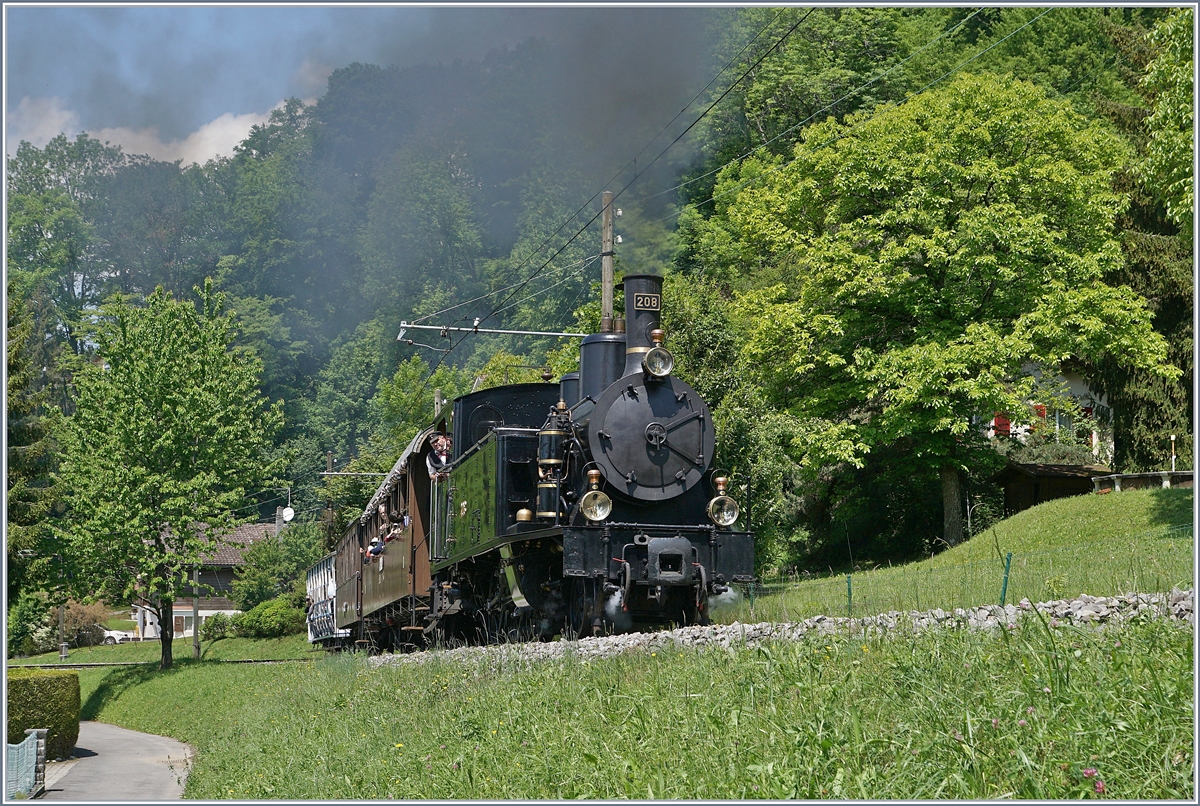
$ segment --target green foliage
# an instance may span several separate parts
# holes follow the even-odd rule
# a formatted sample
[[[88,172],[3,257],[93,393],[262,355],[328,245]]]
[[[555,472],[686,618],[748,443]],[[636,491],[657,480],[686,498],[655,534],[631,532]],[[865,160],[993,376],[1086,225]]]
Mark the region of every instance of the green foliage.
[[[78,739],[81,701],[80,696],[80,681],[78,672],[59,670],[47,671],[10,668],[7,674],[7,742],[13,744],[25,740],[25,729],[47,728],[46,759],[58,759],[70,756]]]
[[[19,597],[10,606],[6,621],[7,655],[10,657],[16,654],[33,654],[46,651],[54,644],[49,623],[50,609],[44,595],[27,590],[20,592]]]
[[[146,308],[133,308],[121,301],[108,307],[96,340],[100,363],[84,363],[76,369],[77,413],[65,423],[61,437],[64,448],[61,477],[71,511],[61,533],[64,551],[75,571],[74,583],[80,590],[115,603],[137,598],[155,607],[164,630],[163,666],[170,666],[170,603],[187,589],[186,573],[212,545],[237,524],[233,514],[250,492],[260,489],[275,469],[262,459],[282,421],[279,404],[269,408],[257,390],[258,362],[229,349],[229,318],[221,312],[222,299],[208,283],[200,293],[202,309],[159,290],[149,297]]]
[[[232,637],[231,618],[224,613],[216,613],[206,618],[201,627],[200,637],[202,641],[215,641]]]
[[[988,76],[960,75],[944,86],[873,114],[810,127],[790,162],[754,158],[724,172],[717,187],[732,190],[711,220],[689,219],[697,266],[746,291],[738,300],[751,334],[742,354],[745,375],[763,386],[767,400],[800,419],[799,436],[791,441],[798,465],[812,479],[825,469],[864,468],[869,453],[885,446],[906,446],[898,466],[910,475],[968,467],[985,447],[975,435],[971,417],[990,418],[994,411],[1022,411],[1036,390],[1030,364],[1052,377],[1068,357],[1107,357],[1173,379],[1179,371],[1164,363],[1165,343],[1151,328],[1144,300],[1128,288],[1107,286],[1101,278],[1122,260],[1110,223],[1122,203],[1109,184],[1123,150],[1116,138],[1030,84]],[[944,508],[959,506],[950,487],[945,487]],[[958,542],[948,522],[946,542]]]
[[[1185,55],[1162,40],[1165,33],[1190,39],[1191,32],[1180,29],[1176,18],[1170,18],[1156,26],[1156,37],[1139,25],[1114,26],[1110,32],[1128,66],[1124,79],[1144,95],[1143,103],[1109,104],[1103,111],[1138,151],[1117,178],[1117,188],[1127,194],[1131,203],[1118,219],[1126,261],[1107,276],[1109,284],[1126,284],[1148,299],[1155,329],[1167,340],[1169,361],[1183,371],[1173,380],[1108,359],[1098,361],[1089,371],[1093,388],[1104,396],[1115,439],[1114,466],[1124,472],[1170,469],[1171,435],[1178,437],[1175,446],[1180,469],[1192,467],[1193,323],[1193,249],[1190,213],[1185,226],[1169,212],[1171,188],[1162,175],[1146,170],[1155,133],[1150,121],[1158,114],[1144,104],[1156,105],[1184,92],[1190,116],[1191,70],[1188,66],[1188,86],[1152,88],[1146,81],[1150,64],[1158,65],[1156,75],[1165,77],[1173,60],[1191,60],[1190,44]],[[1190,178],[1190,156],[1185,170]],[[1191,147],[1189,122],[1187,148]]]
[[[230,621],[230,628],[239,638],[277,638],[304,632],[306,628],[306,617],[304,611],[295,605],[291,596],[281,596],[274,599],[260,603],[247,612],[236,614]]]
[[[1146,156],[1142,169],[1149,184],[1159,189],[1170,218],[1184,230],[1191,231],[1194,204],[1193,157],[1193,123],[1194,87],[1193,42],[1194,8],[1175,9],[1152,32],[1151,38],[1159,53],[1147,70],[1142,85],[1154,95],[1152,112],[1145,122],[1149,137]]]
[[[312,523],[299,523],[284,527],[278,540],[269,539],[256,542],[243,554],[243,565],[237,569],[232,586],[231,598],[240,610],[247,611],[266,601],[290,591],[297,581],[303,582],[305,571],[323,555],[324,536],[322,526]]]
[[[47,531],[44,520],[51,512],[58,493],[52,479],[57,451],[50,434],[52,419],[46,415],[46,395],[38,386],[32,361],[30,343],[33,339],[33,320],[26,303],[10,276],[6,293],[7,309],[7,404],[6,547],[8,599],[15,602],[22,587],[31,586],[40,588],[49,587],[52,557],[45,556]]]
[[[262,639],[232,637],[229,632],[223,640],[201,640],[201,661],[310,659],[315,656],[305,634],[294,634],[280,638]],[[80,663],[117,663],[140,664],[156,668],[161,651],[157,640],[135,641],[118,644],[71,648],[69,656],[70,661]],[[178,658],[177,667],[196,662],[192,658],[193,638],[189,637],[174,639],[173,655]],[[11,667],[56,664],[60,662],[58,651],[9,662]]]

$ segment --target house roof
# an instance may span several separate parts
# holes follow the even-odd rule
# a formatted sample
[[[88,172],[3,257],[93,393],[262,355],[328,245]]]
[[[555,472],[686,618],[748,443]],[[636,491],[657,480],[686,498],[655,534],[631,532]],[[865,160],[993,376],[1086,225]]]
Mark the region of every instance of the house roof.
[[[233,533],[221,537],[215,553],[202,555],[202,563],[207,566],[214,567],[235,567],[243,565],[243,554],[248,547],[254,543],[274,538],[274,524],[244,524],[237,527]]]
[[[1021,463],[1010,462],[1005,468],[1000,471],[993,477],[992,481],[1003,481],[1013,476],[1025,476],[1037,478],[1073,478],[1086,479],[1111,473],[1111,469],[1102,465],[1084,465]]]

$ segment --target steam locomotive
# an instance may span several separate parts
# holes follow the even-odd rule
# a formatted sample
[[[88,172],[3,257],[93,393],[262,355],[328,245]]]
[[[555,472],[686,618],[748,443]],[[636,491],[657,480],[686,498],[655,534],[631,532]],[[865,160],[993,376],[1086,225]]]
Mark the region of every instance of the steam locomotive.
[[[728,476],[713,468],[715,437],[710,408],[694,389],[672,374],[673,362],[660,325],[662,279],[652,275],[631,275],[624,278],[625,316],[611,332],[589,334],[582,341],[579,371],[562,376],[560,383],[529,383],[496,387],[461,396],[411,441],[366,506],[330,553],[308,570],[309,641],[325,645],[388,649],[425,645],[546,639],[559,633],[571,637],[707,621],[709,597],[725,592],[731,583],[753,579],[753,536],[736,528],[740,509],[729,493]]]

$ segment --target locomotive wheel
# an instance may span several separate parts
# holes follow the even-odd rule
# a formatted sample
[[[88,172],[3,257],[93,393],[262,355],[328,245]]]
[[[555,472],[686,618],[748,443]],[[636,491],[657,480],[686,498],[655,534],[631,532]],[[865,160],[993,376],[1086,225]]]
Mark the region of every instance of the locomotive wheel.
[[[591,579],[580,579],[576,578],[571,580],[571,587],[567,613],[562,635],[569,640],[576,640],[581,637],[597,634],[598,628],[594,625],[597,615],[596,581]]]

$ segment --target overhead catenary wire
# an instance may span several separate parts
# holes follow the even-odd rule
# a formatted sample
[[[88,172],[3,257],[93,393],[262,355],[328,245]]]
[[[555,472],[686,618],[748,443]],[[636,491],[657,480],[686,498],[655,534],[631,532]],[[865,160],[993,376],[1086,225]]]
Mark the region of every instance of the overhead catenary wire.
[[[719,96],[657,155],[612,196],[610,204],[619,198],[648,170],[704,118],[737,86],[791,35],[816,9],[811,8],[778,39]],[[602,210],[597,212],[559,249],[518,287],[517,291],[534,278],[591,225],[602,214]],[[497,311],[493,310],[479,321],[484,321]],[[516,292],[501,302],[501,306],[507,302]]]
[[[614,202],[652,166],[660,159],[714,108],[722,100],[790,36],[813,12],[816,8],[810,8],[779,38],[716,99],[647,165],[636,173],[622,188],[613,195]],[[598,211],[543,263],[514,289],[511,294],[499,303],[491,312],[480,318],[477,324],[481,324],[496,313],[498,309],[506,305],[522,289],[537,276],[599,218],[603,211]],[[565,221],[518,265],[513,270],[518,271],[525,265],[574,220],[599,196],[602,191],[598,191]],[[413,398],[419,400],[430,380],[453,350],[465,341],[465,338],[455,343],[442,354],[426,376]],[[723,73],[734,60],[731,60],[721,72]],[[756,35],[755,40],[769,25],[769,24]],[[625,167],[617,175],[624,172]]]
[[[750,47],[756,41],[761,37],[763,33],[775,23],[786,9],[782,9],[745,44],[739,53],[729,60],[725,65],[710,81],[706,86],[702,89],[666,124],[647,143],[642,149],[619,170],[612,177],[607,184],[613,182],[632,166],[636,166],[636,162],[645,151],[687,111],[695,102],[699,98],[710,89],[713,85]],[[602,194],[602,190],[597,192],[591,197],[578,209],[573,213],[549,236],[526,256],[512,271],[517,272],[532,260],[532,258],[550,243],[570,222],[574,220],[598,198]],[[444,313],[470,303],[478,301],[499,292],[499,291],[486,294],[464,303],[459,304],[446,309],[438,313]],[[508,286],[505,290],[512,288],[516,286],[521,286],[534,276],[541,272],[541,268],[524,281]],[[593,216],[582,228],[584,230],[594,222],[597,216]],[[420,322],[427,318],[431,318],[437,314],[432,314],[427,317],[415,319],[414,322]],[[736,86],[746,75],[742,75],[732,86]],[[561,249],[553,255],[556,256],[563,251]],[[768,52],[778,46],[777,42]],[[805,14],[805,19],[811,12],[811,10]],[[650,163],[652,165],[662,154]],[[707,113],[708,109],[700,116],[703,117]],[[486,315],[490,317],[495,311]],[[688,128],[695,125],[695,121]],[[671,145],[678,141],[678,137]],[[507,303],[507,299],[500,304]],[[790,36],[791,31],[787,32]],[[668,149],[664,149],[664,153]]]
[[[954,66],[937,78],[927,83],[915,92],[896,103],[887,105],[885,109],[896,109],[918,97],[965,65],[978,58],[1040,19],[1054,9],[1049,8],[995,42]],[[735,192],[755,182],[773,174],[793,164],[799,157],[795,157],[778,164],[760,174],[733,186],[704,200],[686,205],[650,223],[654,223],[681,215],[686,209],[697,209],[701,206]],[[825,148],[843,139],[858,128],[875,118],[875,113],[869,117],[856,122],[840,134],[816,146],[817,149]]]
[[[975,16],[981,13],[982,9],[977,9],[952,28],[940,33],[924,45],[891,67],[809,115],[807,118],[789,127],[744,153],[707,172],[665,190],[643,197],[645,199],[652,199],[683,188],[702,180],[719,172],[728,166],[743,160],[810,122],[819,115],[832,109],[861,92],[903,66],[939,41],[954,34]]]

